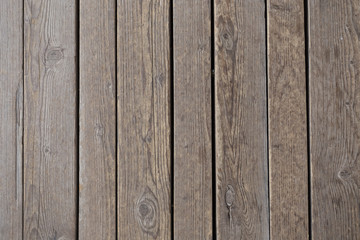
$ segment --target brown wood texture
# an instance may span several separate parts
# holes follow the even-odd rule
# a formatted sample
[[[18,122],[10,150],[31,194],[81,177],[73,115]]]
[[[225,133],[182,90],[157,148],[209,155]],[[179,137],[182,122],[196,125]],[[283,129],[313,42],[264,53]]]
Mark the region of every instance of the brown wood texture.
[[[171,205],[170,190],[171,184],[170,175],[171,171],[170,146],[170,52],[169,16],[170,0],[124,0],[118,1],[117,12],[118,80],[118,196],[118,239],[171,239]]]
[[[360,239],[360,34],[360,0],[63,0],[0,0],[0,240],[42,239],[61,240],[90,239],[169,240],[257,240],[278,239],[317,240]]]
[[[116,53],[115,49],[116,29],[116,0],[80,0],[80,7],[80,85],[80,103],[79,162],[79,239],[116,239],[116,140],[116,66],[115,61]]]
[[[268,183],[267,150],[267,122],[266,99],[266,40],[265,1],[246,0],[242,1],[225,1],[215,0],[215,91],[216,159],[216,218],[217,239],[221,240],[244,239],[269,239]]]
[[[360,123],[359,119],[360,109],[360,84],[359,80],[360,68],[360,2],[356,0],[311,0],[309,4],[309,54],[310,74],[309,79],[310,111],[311,177],[312,239],[360,239],[360,156]]]
[[[308,180],[307,137],[306,76],[305,41],[304,0],[268,0],[268,26],[268,89],[269,157],[269,177],[270,199],[270,225],[271,239],[295,239],[304,240],[309,238],[308,219]]]
[[[178,240],[187,239],[200,239],[208,240],[213,239],[212,228],[212,156],[211,139],[212,133],[211,122],[211,14],[210,1],[206,0],[193,1],[187,0],[183,1],[174,1],[173,5],[174,57],[174,180],[174,239]]]
[[[76,8],[75,1],[69,0],[24,0],[24,121],[24,235],[24,239],[75,239],[77,228],[76,216],[77,212],[77,154],[76,81]]]
[[[23,71],[22,67],[23,61],[23,24],[22,20],[23,4],[22,0],[2,0],[0,3],[0,238],[18,240],[22,239],[22,189],[23,185],[22,178],[22,152],[23,116]]]

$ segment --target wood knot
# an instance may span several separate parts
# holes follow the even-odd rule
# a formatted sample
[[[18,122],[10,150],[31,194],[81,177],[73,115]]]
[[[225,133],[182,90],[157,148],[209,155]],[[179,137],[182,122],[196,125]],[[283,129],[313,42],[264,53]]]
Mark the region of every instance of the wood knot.
[[[232,186],[230,185],[228,185],[227,188],[227,190],[225,194],[225,201],[228,208],[232,207],[233,203],[234,205],[235,197],[235,192]]]
[[[146,233],[150,235],[154,238],[156,238],[158,234],[159,230],[159,218],[158,201],[154,194],[149,187],[146,187],[143,193],[139,199],[137,201],[135,209],[135,216],[142,230]]]
[[[351,171],[347,170],[348,169],[344,169],[342,170],[338,173],[338,177],[343,180],[345,180],[349,178],[350,178],[351,174],[352,174]]]
[[[54,66],[56,64],[61,61],[64,57],[63,49],[59,47],[50,47],[46,49],[44,58],[45,60],[45,65],[48,67]]]
[[[222,45],[223,46],[228,50],[232,50],[233,48],[233,42],[232,37],[230,33],[231,32],[224,31],[226,32],[222,32],[220,36],[221,41]]]
[[[161,73],[155,76],[155,78],[156,82],[158,86],[162,87],[164,82],[165,78],[163,73]]]
[[[227,206],[228,210],[228,214],[229,218],[230,228],[232,228],[232,221],[233,223],[232,216],[232,207],[234,203],[235,199],[235,193],[234,188],[230,185],[228,185],[227,188],[227,190],[225,194],[225,202]]]
[[[47,145],[44,149],[44,153],[46,154],[51,152],[49,147]]]
[[[225,48],[226,50],[230,51],[234,50],[234,48],[236,44],[235,29],[231,19],[227,18],[227,19],[220,17],[219,19],[220,29],[219,34],[220,42],[220,46]]]
[[[147,134],[143,139],[143,142],[145,143],[149,143],[153,140],[152,139],[151,135]]]
[[[98,123],[96,124],[94,130],[95,128],[95,135],[98,137],[102,137],[104,135],[105,131],[103,125],[100,123]]]
[[[50,148],[52,147],[45,145],[44,145],[42,149],[44,155],[46,156],[50,156],[54,154],[56,153]]]

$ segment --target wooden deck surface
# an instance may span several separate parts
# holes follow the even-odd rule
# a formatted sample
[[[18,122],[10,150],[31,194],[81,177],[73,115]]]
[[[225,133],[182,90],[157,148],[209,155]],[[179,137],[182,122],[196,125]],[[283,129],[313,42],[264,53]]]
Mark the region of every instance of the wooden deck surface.
[[[0,240],[215,240],[360,240],[360,0],[56,0],[0,0]]]

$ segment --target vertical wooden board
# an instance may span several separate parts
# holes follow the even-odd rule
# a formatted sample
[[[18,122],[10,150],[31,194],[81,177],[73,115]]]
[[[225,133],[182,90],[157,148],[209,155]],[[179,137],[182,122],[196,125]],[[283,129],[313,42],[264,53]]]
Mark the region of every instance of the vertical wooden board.
[[[79,208],[79,239],[116,239],[116,123],[116,87],[115,40],[116,0],[80,0],[80,7],[80,114],[80,136],[79,147],[80,151]]]
[[[360,239],[360,134],[360,78],[360,2],[356,0],[310,0],[309,5],[309,31],[310,43],[309,54],[310,74],[309,78],[310,96],[311,189],[312,213],[312,239]]]
[[[221,240],[244,239],[269,239],[268,183],[267,152],[266,72],[266,37],[265,0],[225,1],[215,0],[215,91],[216,145],[216,217],[217,239]]]
[[[209,0],[197,0],[173,1],[173,10],[174,84],[174,239],[178,240],[185,239],[212,239],[212,159],[211,138],[212,134],[211,123],[211,10]]]
[[[76,20],[75,16],[76,10],[75,1],[69,0],[25,0],[24,33],[24,135],[24,239],[76,239],[77,171],[76,100]]]
[[[117,7],[118,27],[117,35],[118,83],[118,239],[171,239],[171,233],[170,164],[170,87],[169,14],[170,0],[120,0]]]
[[[269,146],[270,226],[271,239],[296,239],[303,240],[308,239],[308,181],[307,136],[306,83],[304,4],[304,0],[268,0],[268,8],[268,88]]]
[[[23,28],[22,20],[23,12],[23,5],[22,0],[1,0],[0,5],[0,101],[0,184],[0,238],[18,240],[22,239],[22,160],[23,106],[23,40],[22,42]]]

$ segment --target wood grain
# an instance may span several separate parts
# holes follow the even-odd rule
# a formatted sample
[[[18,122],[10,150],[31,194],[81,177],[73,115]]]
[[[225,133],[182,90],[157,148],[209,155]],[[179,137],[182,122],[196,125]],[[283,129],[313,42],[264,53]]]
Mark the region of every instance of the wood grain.
[[[76,238],[77,172],[76,101],[76,10],[75,1],[69,0],[24,0],[24,7],[24,66],[24,186],[24,239],[72,239]]]
[[[22,239],[22,181],[22,152],[23,116],[23,43],[22,39],[23,27],[22,20],[23,6],[23,2],[19,0],[2,0],[0,3],[0,137],[0,220],[0,238],[18,240]]]
[[[174,240],[193,239],[209,240],[213,239],[212,230],[212,159],[211,137],[212,135],[211,122],[211,16],[210,1],[206,0],[193,1],[187,0],[183,1],[173,1],[173,8],[174,84],[174,236]]]
[[[309,238],[308,219],[308,183],[307,135],[306,82],[305,41],[304,0],[271,0],[267,2],[268,6],[268,90],[269,136],[269,167],[270,207],[270,225],[271,239],[295,239],[304,240]]]
[[[115,61],[116,53],[115,49],[116,23],[116,0],[80,0],[80,7],[80,130],[80,140],[79,145],[80,153],[79,220],[79,239],[116,239],[116,139],[116,66]]]
[[[310,47],[309,51],[310,75],[309,83],[310,91],[311,183],[312,211],[312,239],[360,239],[360,139],[360,84],[359,80],[360,68],[360,2],[356,0],[330,0],[326,1],[312,0],[309,4],[309,23]]]
[[[244,239],[269,239],[268,181],[267,152],[267,122],[266,99],[266,40],[265,1],[256,0],[232,1],[225,1],[215,0],[215,96],[216,154],[216,218],[217,239],[221,240]]]
[[[135,240],[139,239],[171,239],[170,185],[170,178],[171,165],[170,152],[170,65],[169,14],[170,0],[120,0],[117,7],[118,85],[118,238]]]

